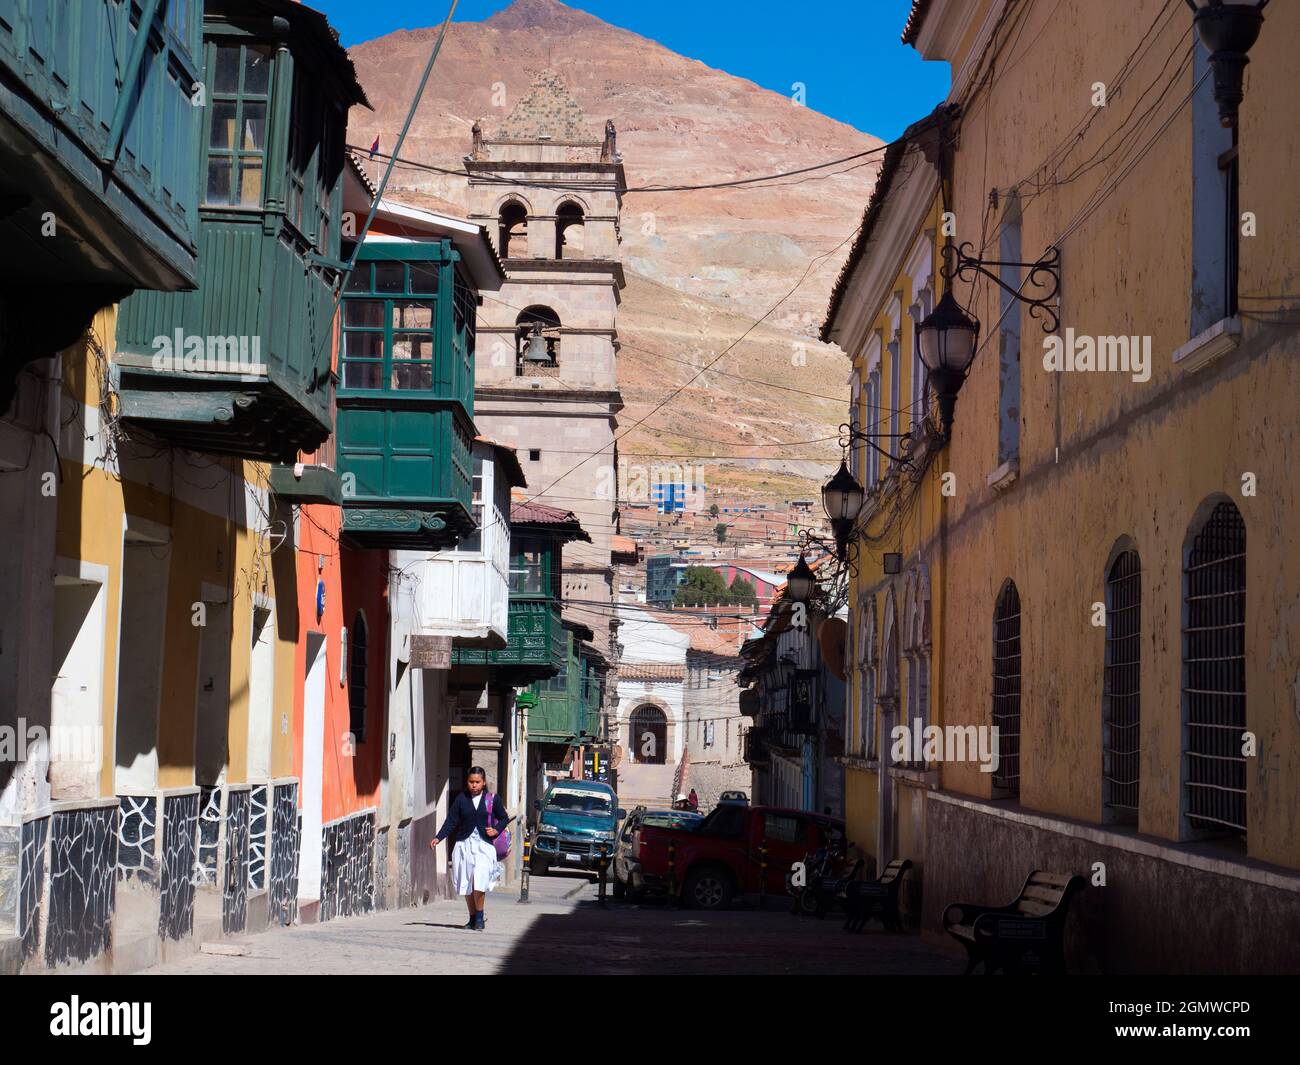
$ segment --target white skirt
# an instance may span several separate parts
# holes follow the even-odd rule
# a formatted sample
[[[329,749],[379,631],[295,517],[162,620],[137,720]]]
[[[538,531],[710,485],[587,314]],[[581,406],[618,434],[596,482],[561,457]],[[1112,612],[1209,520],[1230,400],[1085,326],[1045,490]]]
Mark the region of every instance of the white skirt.
[[[493,844],[481,836],[476,827],[470,837],[455,843],[452,854],[452,876],[455,891],[461,895],[468,895],[472,892],[490,892],[501,880],[504,872],[503,865],[497,858]]]

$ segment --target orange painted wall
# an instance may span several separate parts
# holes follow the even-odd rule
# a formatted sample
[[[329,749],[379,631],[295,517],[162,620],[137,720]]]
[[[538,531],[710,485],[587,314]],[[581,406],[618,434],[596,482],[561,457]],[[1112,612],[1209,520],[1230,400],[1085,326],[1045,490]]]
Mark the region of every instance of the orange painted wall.
[[[341,509],[327,505],[304,505],[300,510],[300,546],[297,558],[301,626],[295,656],[294,731],[294,773],[303,779],[304,687],[308,633],[325,635],[326,682],[322,820],[326,822],[378,804],[381,775],[387,750],[386,679],[388,619],[387,604],[388,552],[380,550],[355,550],[339,543]],[[349,684],[340,682],[342,627],[351,629],[358,609],[364,611],[368,627],[366,729],[362,743],[349,744]],[[325,581],[325,611],[317,616],[317,580]]]

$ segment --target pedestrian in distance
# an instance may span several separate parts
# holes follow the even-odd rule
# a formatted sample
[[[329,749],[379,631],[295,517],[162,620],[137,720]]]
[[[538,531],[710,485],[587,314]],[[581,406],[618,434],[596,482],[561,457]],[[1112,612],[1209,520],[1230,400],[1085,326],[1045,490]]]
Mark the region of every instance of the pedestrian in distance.
[[[450,837],[453,845],[451,856],[453,885],[457,893],[465,897],[469,916],[466,929],[485,930],[484,897],[501,881],[504,870],[493,841],[510,823],[507,812],[496,796],[486,791],[486,772],[477,765],[469,770],[464,791],[457,795],[442,826],[429,846],[435,850],[439,843]]]
[[[687,798],[688,804],[691,811],[698,811],[699,801],[697,793],[695,789],[692,787]]]

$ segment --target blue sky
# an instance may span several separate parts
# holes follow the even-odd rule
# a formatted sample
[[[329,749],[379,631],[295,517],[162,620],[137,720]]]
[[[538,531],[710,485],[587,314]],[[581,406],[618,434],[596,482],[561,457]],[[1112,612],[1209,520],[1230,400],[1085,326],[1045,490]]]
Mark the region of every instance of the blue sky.
[[[910,5],[909,0],[813,0],[804,4],[783,0],[566,0],[569,5],[652,39],[681,54],[787,95],[796,81],[806,85],[806,105],[869,133],[889,140],[932,109],[947,93],[948,65],[923,62],[913,49],[898,42]],[[347,46],[394,31],[437,24],[444,17],[449,0],[306,0],[326,13]],[[456,21],[480,21],[509,5],[509,0],[460,0]]]

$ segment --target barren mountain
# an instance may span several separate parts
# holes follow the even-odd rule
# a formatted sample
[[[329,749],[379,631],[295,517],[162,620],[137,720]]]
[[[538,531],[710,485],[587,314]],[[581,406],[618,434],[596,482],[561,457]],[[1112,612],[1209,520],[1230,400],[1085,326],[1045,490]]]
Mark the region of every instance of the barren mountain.
[[[831,437],[846,414],[844,357],[813,338],[875,175],[879,154],[834,169],[845,173],[784,178],[761,187],[650,192],[640,186],[710,184],[787,171],[873,149],[880,141],[772,92],[553,0],[518,0],[484,22],[453,23],[403,149],[403,158],[459,172],[477,118],[489,138],[542,69],[558,70],[599,138],[606,118],[614,120],[630,188],[623,205],[622,254],[629,281],[620,315],[620,383],[628,402],[620,425],[630,427],[765,314],[765,322],[703,376],[619,444],[622,453],[671,452],[705,464],[709,483],[772,499],[805,493],[838,453],[832,442],[756,448],[751,445]],[[349,49],[375,111],[353,110],[349,135],[352,144],[368,146],[377,134],[384,152],[394,145],[438,29],[396,32]],[[394,196],[464,210],[464,178],[400,165],[389,184]],[[773,456],[772,461],[727,464],[722,456]],[[757,382],[775,382],[801,391],[777,390]]]

